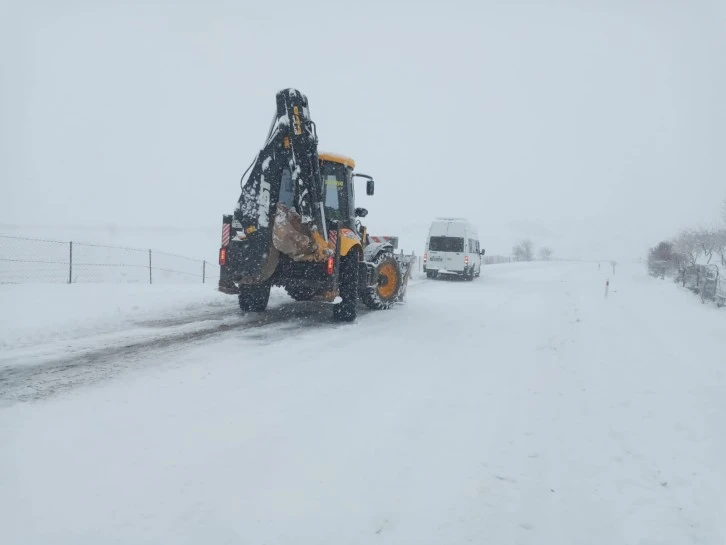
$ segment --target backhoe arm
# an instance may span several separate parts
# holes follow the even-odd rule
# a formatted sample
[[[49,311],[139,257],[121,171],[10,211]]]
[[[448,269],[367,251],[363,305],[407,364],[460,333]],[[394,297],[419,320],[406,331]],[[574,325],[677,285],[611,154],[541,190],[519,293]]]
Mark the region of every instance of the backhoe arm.
[[[275,219],[280,213],[277,204],[285,205],[284,210],[292,210],[302,235],[310,238],[311,259],[321,259],[327,245],[327,236],[322,198],[322,187],[317,146],[318,142],[315,126],[310,117],[307,97],[295,89],[285,89],[276,94],[277,110],[264,146],[241,179],[242,191],[234,215],[233,226],[240,241],[244,242],[244,259],[237,267],[244,276],[259,280],[265,279],[271,275],[277,262],[278,252],[273,243],[273,232]]]

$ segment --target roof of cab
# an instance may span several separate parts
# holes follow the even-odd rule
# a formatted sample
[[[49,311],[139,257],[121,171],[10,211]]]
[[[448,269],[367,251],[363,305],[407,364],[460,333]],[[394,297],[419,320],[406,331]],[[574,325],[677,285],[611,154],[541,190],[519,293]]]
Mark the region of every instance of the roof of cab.
[[[355,161],[351,158],[340,154],[325,152],[319,152],[318,155],[320,160],[338,163],[343,164],[353,169],[355,168]]]

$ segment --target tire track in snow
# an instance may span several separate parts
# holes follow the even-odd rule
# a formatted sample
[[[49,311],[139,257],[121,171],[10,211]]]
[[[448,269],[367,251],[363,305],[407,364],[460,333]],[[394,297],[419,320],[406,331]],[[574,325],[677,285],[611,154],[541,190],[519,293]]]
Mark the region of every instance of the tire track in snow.
[[[65,392],[75,387],[92,384],[114,377],[125,371],[135,368],[154,357],[183,350],[190,346],[201,344],[217,337],[237,333],[253,342],[276,342],[302,331],[314,328],[336,329],[350,325],[333,322],[329,305],[323,303],[301,302],[285,302],[262,313],[241,314],[236,308],[237,319],[230,320],[231,310],[225,309],[210,313],[207,308],[196,314],[135,322],[136,326],[161,330],[159,334],[131,340],[111,340],[106,344],[91,348],[75,348],[74,353],[61,357],[44,357],[37,353],[4,362],[0,370],[0,406],[8,406],[18,402],[34,401]],[[372,312],[360,305],[358,314],[361,319]],[[420,289],[426,282],[414,281],[407,287]],[[185,328],[201,321],[210,325],[190,329]],[[73,350],[73,347],[64,347],[65,351]],[[273,332],[284,333],[276,336]]]

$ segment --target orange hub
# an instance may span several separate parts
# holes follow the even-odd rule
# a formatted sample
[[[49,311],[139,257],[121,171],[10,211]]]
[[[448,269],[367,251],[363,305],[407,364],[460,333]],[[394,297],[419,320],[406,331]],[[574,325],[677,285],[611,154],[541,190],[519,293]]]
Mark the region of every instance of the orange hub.
[[[380,297],[385,300],[390,299],[395,293],[397,282],[397,272],[395,267],[390,263],[385,263],[380,267],[379,272],[380,281],[377,290]]]

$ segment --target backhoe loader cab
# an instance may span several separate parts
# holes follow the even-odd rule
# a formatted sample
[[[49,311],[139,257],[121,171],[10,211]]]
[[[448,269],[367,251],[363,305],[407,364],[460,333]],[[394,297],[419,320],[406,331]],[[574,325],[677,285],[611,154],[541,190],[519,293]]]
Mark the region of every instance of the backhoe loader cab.
[[[372,196],[374,192],[374,182],[372,177],[364,174],[354,172],[355,166],[354,160],[343,155],[321,152],[319,156],[322,181],[322,191],[325,214],[329,230],[334,221],[349,229],[356,230],[357,218],[367,216],[368,210],[355,207],[355,187],[354,178],[359,177],[367,179],[366,190],[367,195]]]
[[[346,228],[354,230],[356,221],[355,194],[353,176],[355,164],[352,159],[339,155],[328,153],[320,153],[319,157],[322,182],[322,192],[325,215],[328,224],[327,226],[329,231],[336,222]]]
[[[333,153],[318,153],[316,128],[310,119],[307,98],[292,88],[277,93],[277,113],[264,147],[241,180],[242,192],[233,215],[223,215],[219,291],[238,295],[240,307],[244,312],[266,310],[271,286],[282,286],[293,299],[333,303],[333,318],[344,321],[355,320],[359,299],[371,309],[387,309],[403,298],[414,257],[394,253],[396,244],[390,241],[391,237],[370,237],[358,219],[367,216],[367,210],[355,206],[355,178],[366,179],[366,194],[374,194],[374,181],[369,175],[355,173],[354,159]]]

